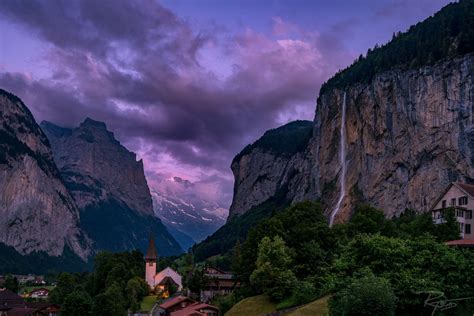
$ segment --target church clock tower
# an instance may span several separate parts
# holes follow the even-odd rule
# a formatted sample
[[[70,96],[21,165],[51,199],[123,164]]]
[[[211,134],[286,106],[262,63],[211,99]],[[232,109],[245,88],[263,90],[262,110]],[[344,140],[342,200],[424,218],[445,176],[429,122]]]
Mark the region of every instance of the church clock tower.
[[[156,266],[157,258],[157,252],[154,241],[153,237],[151,234],[148,249],[145,257],[146,265],[146,272],[145,279],[146,281],[149,285],[151,289],[153,289],[155,285]]]

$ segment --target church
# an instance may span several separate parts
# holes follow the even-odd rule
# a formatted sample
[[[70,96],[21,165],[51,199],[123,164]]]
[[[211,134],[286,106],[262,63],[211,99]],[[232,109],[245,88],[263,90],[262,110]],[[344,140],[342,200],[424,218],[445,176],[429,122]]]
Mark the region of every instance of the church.
[[[182,291],[182,277],[176,271],[169,267],[168,267],[157,273],[156,270],[157,266],[157,262],[158,256],[153,237],[151,235],[150,239],[149,244],[145,258],[146,264],[145,275],[145,279],[148,284],[153,291],[168,292],[171,287],[175,287],[177,291]]]

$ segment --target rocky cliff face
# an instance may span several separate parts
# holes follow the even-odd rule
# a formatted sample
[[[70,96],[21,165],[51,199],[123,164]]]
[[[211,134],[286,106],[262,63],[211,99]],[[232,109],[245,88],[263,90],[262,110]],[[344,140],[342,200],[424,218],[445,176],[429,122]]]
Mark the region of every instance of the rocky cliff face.
[[[349,217],[351,206],[358,200],[366,201],[384,210],[387,215],[398,214],[406,208],[410,208],[421,211],[426,211],[446,186],[453,181],[470,182],[474,181],[474,82],[474,55],[468,55],[413,70],[402,71],[393,70],[375,76],[369,85],[357,84],[345,89],[347,96],[347,155],[348,171],[346,181],[349,194],[343,203],[344,207],[339,217],[341,220]],[[340,125],[342,90],[331,90],[319,97],[315,123],[317,132],[315,136],[318,147],[318,162],[321,188],[330,194],[321,196],[331,206],[334,200],[332,187],[338,188],[336,180],[340,169],[337,157],[338,151],[338,129]]]
[[[72,129],[63,128],[48,122],[42,122],[41,126],[49,138],[54,154],[54,159],[74,197],[79,207],[83,208],[93,203],[110,199],[114,199],[122,202],[132,209],[143,214],[153,215],[153,209],[151,196],[144,173],[142,160],[136,162],[136,155],[129,151],[116,140],[112,132],[108,131],[104,123],[87,118],[79,127]]]
[[[310,139],[313,127],[310,121],[296,121],[274,130],[269,131],[261,138],[253,144],[244,149],[233,161],[231,166],[235,179],[233,201],[229,213],[229,220],[233,217],[244,213],[253,207],[276,195],[283,195],[286,200],[316,199],[318,197],[317,178],[314,172],[313,164],[315,154],[313,140]]]
[[[339,177],[341,168],[339,160],[339,136],[343,92],[347,95],[347,116],[345,124],[347,132],[347,174],[346,178],[347,194],[335,221],[347,220],[356,202],[367,202],[382,209],[389,216],[400,213],[407,207],[422,211],[428,210],[434,200],[451,181],[474,182],[474,55],[465,56],[443,61],[433,65],[410,70],[392,70],[376,75],[369,84],[355,84],[343,89],[326,89],[318,100],[312,136],[304,149],[289,156],[273,155],[264,149],[256,147],[238,156],[232,165],[236,181],[234,200],[231,207],[231,216],[246,212],[253,206],[276,194],[283,185],[288,185],[287,197],[290,202],[320,198],[326,207],[329,214],[336,203],[339,192]]]
[[[52,256],[60,256],[66,246],[72,249],[78,256],[85,259],[89,253],[88,239],[81,233],[78,227],[79,213],[74,201],[65,187],[53,159],[48,140],[35,121],[31,113],[18,97],[0,89],[0,238],[0,242],[13,247],[21,254],[28,254],[38,251],[43,251]]]
[[[150,233],[154,234],[160,255],[174,255],[182,252],[181,247],[169,233],[162,223],[154,214],[151,195],[144,173],[142,160],[137,161],[135,153],[129,151],[116,140],[112,132],[107,130],[105,123],[87,118],[79,127],[71,129],[61,127],[49,122],[42,122],[41,126],[51,143],[54,159],[65,182],[67,188],[72,194],[80,210],[80,226],[94,242],[95,249],[101,250],[120,251],[136,249],[146,250]]]

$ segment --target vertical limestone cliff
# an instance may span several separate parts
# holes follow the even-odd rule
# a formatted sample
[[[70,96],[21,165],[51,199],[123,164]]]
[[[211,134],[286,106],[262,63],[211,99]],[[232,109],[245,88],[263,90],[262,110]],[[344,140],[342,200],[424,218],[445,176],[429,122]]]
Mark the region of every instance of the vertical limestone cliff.
[[[0,238],[0,242],[13,247],[21,254],[29,254],[33,252],[43,251],[52,256],[58,256],[62,254],[65,247],[69,247],[75,254],[84,259],[89,255],[89,243],[87,237],[78,229],[79,212],[73,199],[63,183],[53,158],[48,140],[45,135],[35,121],[31,113],[19,98],[5,91],[0,89]]]
[[[339,217],[342,221],[349,216],[351,207],[357,201],[366,201],[382,209],[389,215],[398,214],[408,207],[420,211],[426,211],[446,186],[453,181],[474,182],[474,81],[474,55],[465,56],[443,61],[434,65],[406,71],[394,70],[376,75],[369,84],[356,84],[346,88],[347,98],[347,161],[348,165],[346,183],[349,190]],[[321,196],[328,206],[334,204],[340,165],[337,158],[339,150],[338,131],[341,119],[342,90],[334,89],[322,94],[319,99],[315,123],[319,132],[316,141],[319,145],[318,156],[321,188],[330,194]]]
[[[129,151],[116,140],[112,132],[108,131],[104,123],[87,118],[79,127],[71,129],[59,127],[52,123],[44,121],[40,125],[50,140],[54,155],[54,159],[70,189],[79,207],[83,208],[100,200],[114,199],[123,202],[130,208],[142,214],[153,215],[152,199],[144,173],[142,160],[137,161],[135,153]],[[88,190],[82,190],[85,186]]]
[[[256,142],[248,146],[234,158],[231,167],[235,177],[233,201],[229,213],[229,219],[241,214],[275,196],[279,194],[279,200],[285,200],[289,202],[310,199],[315,199],[319,197],[318,169],[313,166],[317,166],[316,159],[316,147],[314,143],[313,128],[313,123],[308,121],[295,121],[276,129],[268,131]]]
[[[80,228],[87,233],[94,242],[94,248],[98,250],[121,251],[137,249],[146,250],[150,233],[154,234],[160,255],[175,255],[181,253],[182,249],[175,239],[169,233],[161,221],[154,214],[151,194],[145,177],[143,164],[142,160],[136,161],[136,154],[128,150],[116,140],[113,133],[109,131],[104,123],[88,118],[76,128],[63,128],[49,122],[42,122],[41,126],[50,140],[54,158],[60,173],[80,210]]]
[[[339,196],[341,165],[339,159],[341,113],[343,93],[347,94],[346,133],[347,141],[346,156],[347,168],[346,183],[347,193],[343,201],[341,210],[336,217],[336,221],[347,220],[355,203],[367,202],[383,210],[387,216],[398,214],[408,208],[423,211],[427,211],[437,196],[451,181],[474,182],[474,63],[474,55],[469,54],[461,57],[445,60],[432,65],[409,70],[391,70],[376,75],[368,84],[359,83],[343,88],[327,89],[319,96],[313,128],[313,133],[305,148],[286,156],[269,151],[256,145],[238,155],[232,165],[235,177],[234,200],[231,207],[231,216],[244,213],[256,205],[277,194],[283,184],[288,184],[287,199],[292,202],[321,199],[329,216]]]

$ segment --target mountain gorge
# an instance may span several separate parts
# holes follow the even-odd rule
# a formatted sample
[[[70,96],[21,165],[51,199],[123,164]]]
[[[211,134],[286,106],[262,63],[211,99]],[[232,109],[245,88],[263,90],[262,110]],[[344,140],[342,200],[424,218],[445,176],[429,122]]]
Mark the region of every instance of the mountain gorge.
[[[306,200],[320,200],[327,216],[334,210],[341,193],[341,180],[345,185],[341,206],[335,217],[335,223],[347,221],[357,203],[368,203],[384,211],[387,217],[397,215],[409,208],[419,212],[428,211],[439,194],[453,181],[474,183],[474,45],[474,32],[472,32],[474,5],[473,1],[462,1],[447,6],[430,18],[411,27],[407,32],[395,34],[391,42],[368,51],[367,55],[359,57],[353,64],[330,79],[321,88],[309,137],[294,135],[291,123],[278,129],[294,141],[305,144],[297,150],[283,151],[279,148],[281,136],[270,131],[235,157],[232,166],[235,179],[234,196],[227,224],[194,249],[200,259],[226,252],[238,239],[243,240],[249,229],[278,210],[274,201],[289,204]],[[344,178],[341,170],[341,124],[345,125],[346,155],[342,158],[348,170]],[[219,241],[230,232],[236,236],[227,238],[225,246],[219,246]],[[344,94],[346,99],[346,120],[342,120]]]
[[[185,248],[186,249],[193,244],[202,240],[213,233],[224,224],[227,217],[227,210],[217,203],[213,203],[199,198],[195,196],[174,196],[165,194],[156,190],[152,190],[151,194],[153,199],[155,213],[163,222],[170,231],[177,231],[189,236],[193,240],[186,243]]]

